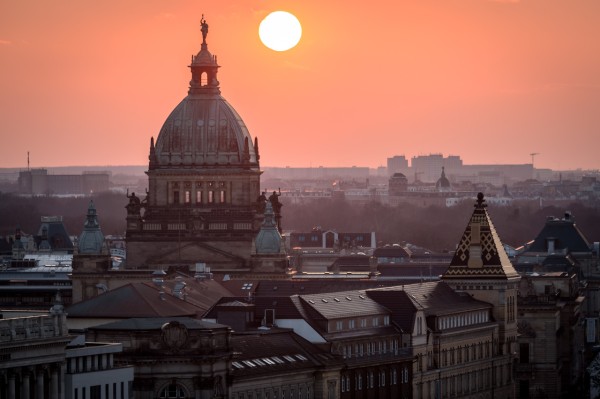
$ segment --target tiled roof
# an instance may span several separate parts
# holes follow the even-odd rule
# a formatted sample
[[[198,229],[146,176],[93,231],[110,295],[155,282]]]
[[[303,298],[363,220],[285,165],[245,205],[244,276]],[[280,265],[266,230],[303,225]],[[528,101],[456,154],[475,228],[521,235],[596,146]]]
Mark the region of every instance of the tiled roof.
[[[394,257],[399,258],[397,257],[410,258],[410,251],[398,245],[380,247],[374,250],[373,256],[378,257]]]
[[[187,329],[192,330],[219,329],[229,328],[227,326],[186,317],[151,317],[147,318],[132,318],[104,324],[88,328],[91,330],[160,330],[165,323],[176,321],[184,325]]]
[[[283,330],[275,329],[232,334],[231,343],[234,354],[232,361],[232,377],[253,376],[262,374],[269,375],[276,373],[281,373],[286,371],[293,372],[297,370],[316,368],[329,363],[335,362],[335,358],[327,352],[317,347],[289,330]]]
[[[352,290],[356,291],[361,290],[389,286],[398,284],[398,282],[382,281],[362,279],[358,280],[334,280],[336,281],[322,279],[306,280],[296,279],[292,281],[288,280],[276,281],[262,281],[255,290],[255,297],[274,296],[279,296],[301,295]]]
[[[301,295],[300,297],[305,307],[311,308],[324,319],[333,319],[380,314],[388,314],[387,310],[367,296],[364,291],[344,291],[309,295]]]
[[[562,219],[552,218],[548,218],[543,228],[527,250],[527,252],[548,252],[548,238],[553,238],[555,251],[560,251],[567,250],[570,252],[589,252],[591,251],[589,242],[575,223],[574,219],[570,215]]]
[[[458,245],[457,249],[447,270],[443,277],[444,279],[485,278],[495,278],[504,279],[519,276],[509,259],[487,211],[483,194],[479,192],[477,202],[473,213]]]
[[[455,291],[447,284],[441,281],[422,283],[415,283],[402,286],[390,287],[371,290],[367,290],[366,294],[371,298],[392,312],[392,319],[399,327],[408,332],[412,331],[413,322],[416,310],[422,310],[426,316],[438,316],[463,311],[489,308],[493,305],[475,299],[468,295],[464,295]]]
[[[75,304],[67,308],[68,318],[122,318],[145,317],[166,317],[187,316],[194,317],[203,313],[204,309],[166,293],[161,295],[159,289],[150,283],[131,283],[122,287],[109,291],[98,296]]]

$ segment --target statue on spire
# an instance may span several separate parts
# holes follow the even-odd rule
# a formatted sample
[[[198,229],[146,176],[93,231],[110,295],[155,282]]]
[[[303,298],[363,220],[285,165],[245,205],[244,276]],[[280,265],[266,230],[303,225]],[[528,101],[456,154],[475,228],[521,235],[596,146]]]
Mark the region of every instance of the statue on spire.
[[[203,40],[203,44],[206,44],[206,37],[208,33],[208,29],[209,27],[204,17],[204,14],[202,14],[201,23],[201,31]]]

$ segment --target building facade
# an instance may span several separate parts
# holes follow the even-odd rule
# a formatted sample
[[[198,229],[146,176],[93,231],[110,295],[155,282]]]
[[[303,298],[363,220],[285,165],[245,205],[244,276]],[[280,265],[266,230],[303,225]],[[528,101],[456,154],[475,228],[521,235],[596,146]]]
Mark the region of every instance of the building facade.
[[[208,265],[213,271],[250,270],[250,253],[252,241],[260,226],[261,218],[257,211],[257,199],[260,193],[260,178],[258,141],[252,139],[243,121],[235,110],[221,95],[217,74],[219,66],[216,57],[209,52],[206,40],[207,27],[200,50],[192,59],[190,67],[192,75],[188,94],[166,119],[156,141],[152,138],[150,144],[148,172],[148,191],[143,201],[132,192],[127,209],[127,269],[164,269],[171,265],[194,264],[200,260]]]

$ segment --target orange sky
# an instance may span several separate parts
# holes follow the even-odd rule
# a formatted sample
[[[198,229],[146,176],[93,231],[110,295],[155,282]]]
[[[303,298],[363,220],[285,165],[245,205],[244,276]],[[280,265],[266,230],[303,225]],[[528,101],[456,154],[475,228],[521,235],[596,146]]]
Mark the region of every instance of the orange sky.
[[[600,168],[600,0],[378,0],[370,2],[354,0],[310,0],[282,1],[237,0],[215,1],[155,0],[0,1],[0,167],[26,167],[26,152],[31,151],[31,166],[146,164],[150,137],[156,135],[171,110],[188,92],[190,56],[200,49],[199,20],[203,12],[210,26],[208,49],[219,57],[221,93],[238,110],[253,136],[259,137],[262,166],[380,166],[391,156],[437,153],[461,155],[465,163],[530,163],[530,152],[538,152],[535,166],[557,169]],[[289,52],[278,53],[263,47],[258,38],[258,26],[263,17],[277,9],[293,12],[303,24],[304,34],[299,46]]]

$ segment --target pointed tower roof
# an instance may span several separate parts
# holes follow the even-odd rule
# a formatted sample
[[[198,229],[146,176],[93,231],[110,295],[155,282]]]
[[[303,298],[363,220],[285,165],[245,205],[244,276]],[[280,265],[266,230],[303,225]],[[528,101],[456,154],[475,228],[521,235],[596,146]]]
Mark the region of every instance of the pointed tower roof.
[[[92,200],[91,200],[88,207],[88,211],[86,220],[84,224],[84,229],[79,238],[78,244],[79,254],[102,254],[104,246],[104,237],[97,219],[97,214],[95,206]]]
[[[282,252],[282,244],[281,242],[282,238],[274,218],[274,213],[271,202],[267,201],[264,214],[264,220],[261,228],[256,238],[255,242],[256,254],[278,254]]]
[[[519,276],[510,261],[488,213],[483,193],[478,193],[474,211],[463,234],[453,258],[447,270],[442,277],[443,279],[490,278],[506,279]]]

